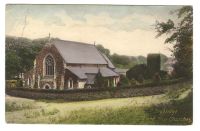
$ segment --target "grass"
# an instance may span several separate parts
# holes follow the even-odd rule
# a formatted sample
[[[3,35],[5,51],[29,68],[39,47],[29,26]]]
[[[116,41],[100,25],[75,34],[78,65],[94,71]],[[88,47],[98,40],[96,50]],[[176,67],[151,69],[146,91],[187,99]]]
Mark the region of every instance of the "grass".
[[[154,117],[154,120],[155,124],[162,124],[179,125],[177,124],[185,125],[192,124],[193,114],[192,94],[191,92],[190,92],[187,97],[184,98],[180,100],[172,100],[168,103],[164,104],[160,104],[152,106],[146,109],[145,110],[147,114],[151,117]]]
[[[56,123],[60,123],[79,124],[79,123],[86,124],[148,124],[153,124],[153,121],[147,117],[143,109],[144,108],[138,107],[137,108],[131,107],[121,107],[123,108],[115,109],[109,108],[93,110],[91,109],[83,109],[72,111],[68,117],[64,117],[59,119]]]
[[[99,100],[91,101],[69,102],[60,101],[34,100],[29,99],[6,96],[6,121],[9,123],[45,123],[68,124],[182,124],[186,125],[192,123],[192,85],[189,81],[185,83],[177,84],[172,86],[180,86],[176,91],[169,90],[166,94],[150,96],[139,97],[125,98],[118,98]]]
[[[5,109],[6,107],[6,112],[11,112],[21,110],[27,109],[31,109],[35,108],[33,104],[33,103],[20,102],[16,101],[8,101],[10,102],[6,102]]]

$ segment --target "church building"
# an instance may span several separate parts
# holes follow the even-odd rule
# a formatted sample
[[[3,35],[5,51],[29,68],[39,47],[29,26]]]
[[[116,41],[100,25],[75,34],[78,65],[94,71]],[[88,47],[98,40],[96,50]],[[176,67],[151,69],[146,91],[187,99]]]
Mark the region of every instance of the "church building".
[[[106,55],[102,53],[97,49],[95,45],[78,42],[61,40],[54,40],[47,43],[44,47],[39,53],[34,61],[34,65],[33,69],[25,73],[24,78],[24,87],[32,88],[49,89],[59,89],[57,90],[72,89],[93,88],[98,72],[105,79],[108,87],[112,86],[115,87],[119,81],[119,74],[115,72],[115,67]]]

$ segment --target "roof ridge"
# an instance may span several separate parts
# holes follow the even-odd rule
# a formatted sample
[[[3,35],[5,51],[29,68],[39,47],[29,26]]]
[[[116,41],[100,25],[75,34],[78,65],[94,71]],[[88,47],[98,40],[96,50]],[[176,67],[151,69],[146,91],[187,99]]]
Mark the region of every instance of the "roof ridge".
[[[52,40],[52,45],[54,45],[65,61],[66,63],[81,64],[108,64],[107,60],[105,60],[105,59],[99,51],[94,45],[78,42],[62,40],[54,40],[53,42]]]
[[[105,54],[100,51],[95,47],[96,48],[98,52],[103,58],[107,63],[108,66],[108,61],[106,60],[104,56]]]
[[[82,44],[90,46],[94,46],[95,45],[83,42],[76,41],[64,40],[60,39],[58,40],[53,40],[52,42],[58,41],[69,42],[75,44],[81,44],[84,45]]]

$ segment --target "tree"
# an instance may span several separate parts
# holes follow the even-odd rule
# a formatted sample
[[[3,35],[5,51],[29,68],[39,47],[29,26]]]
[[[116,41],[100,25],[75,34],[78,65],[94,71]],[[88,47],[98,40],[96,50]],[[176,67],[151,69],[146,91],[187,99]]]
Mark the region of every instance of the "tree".
[[[110,58],[110,50],[105,48],[101,45],[99,44],[100,45],[96,45],[96,47],[97,49],[108,57]]]
[[[121,75],[120,78],[120,80],[117,86],[123,86],[121,87],[125,86],[123,87],[127,86],[130,86],[130,83],[128,78],[123,75]]]
[[[21,61],[20,56],[19,58],[16,54],[16,52],[12,51],[8,52],[6,54],[6,79],[13,79],[14,77],[19,75],[21,68]]]
[[[127,76],[130,80],[133,79],[134,79],[138,81],[142,82],[142,78],[143,80],[145,76],[146,78],[147,76],[148,71],[147,73],[148,70],[146,64],[141,64],[137,65],[128,70],[126,74],[127,74]]]
[[[147,62],[147,61],[146,57],[142,56],[138,56],[137,58],[138,62],[138,64],[146,64]]]
[[[25,38],[19,37],[15,37],[7,36],[6,39],[6,79],[10,79],[14,78],[20,74],[20,73],[24,73],[31,69],[33,66],[33,62],[37,53],[39,52],[47,41],[47,38],[32,40]]]
[[[107,82],[106,78],[105,78],[101,75],[100,71],[100,69],[96,75],[94,83],[94,87],[98,88],[102,88],[107,87]]]
[[[122,65],[128,65],[130,61],[129,57],[123,55],[119,55],[115,53],[112,55],[112,61],[117,64]]]
[[[192,78],[193,71],[192,70],[192,60],[193,48],[192,50],[193,44],[193,10],[191,6],[183,6],[182,8],[177,11],[177,15],[180,21],[177,25],[170,19],[166,22],[158,22],[157,20],[155,28],[157,32],[158,33],[156,37],[158,37],[164,34],[166,34],[169,36],[168,37],[165,41],[165,43],[169,43],[173,44],[173,48],[172,52],[176,60],[176,63],[172,66],[174,66],[174,70],[176,75],[176,77],[183,77]]]

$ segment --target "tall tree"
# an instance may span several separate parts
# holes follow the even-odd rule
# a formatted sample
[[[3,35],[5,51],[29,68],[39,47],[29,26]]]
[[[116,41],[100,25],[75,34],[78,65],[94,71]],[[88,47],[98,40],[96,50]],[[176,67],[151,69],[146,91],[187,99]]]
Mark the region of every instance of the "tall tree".
[[[174,65],[174,70],[177,77],[186,77],[191,78],[193,73],[192,68],[192,60],[193,48],[192,50],[193,44],[193,8],[190,6],[183,6],[183,7],[176,11],[179,21],[177,25],[176,26],[175,22],[170,19],[166,22],[158,22],[157,20],[155,28],[158,34],[157,35],[158,38],[160,36],[167,33],[168,37],[165,41],[165,43],[169,43],[173,44],[173,49],[172,51],[174,56],[176,60],[176,62]]]
[[[19,74],[27,72],[29,70],[33,67],[33,62],[37,53],[41,50],[44,45],[48,40],[47,38],[38,39],[32,40],[25,38],[19,37],[15,37],[7,36],[6,39],[6,79],[11,79],[15,78],[20,75]]]
[[[19,75],[21,68],[21,58],[18,56],[17,56],[16,52],[12,51],[10,51],[6,53],[6,79],[12,79],[17,76]]]

